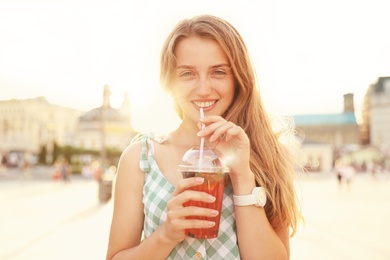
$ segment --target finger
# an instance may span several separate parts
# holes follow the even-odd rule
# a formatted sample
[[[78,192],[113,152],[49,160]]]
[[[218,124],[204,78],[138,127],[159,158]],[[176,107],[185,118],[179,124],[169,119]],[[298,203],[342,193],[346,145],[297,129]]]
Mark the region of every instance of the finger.
[[[218,121],[223,121],[227,122],[226,121],[223,117],[219,116],[217,116],[209,115],[199,119],[201,123],[207,124],[205,125],[211,124]]]
[[[184,229],[195,228],[209,228],[215,225],[215,222],[213,221],[208,220],[190,219],[186,219],[183,223]]]
[[[217,140],[220,141],[225,140],[226,142],[226,138],[229,133],[230,129],[233,129],[237,127],[235,124],[229,121],[223,121],[221,122],[217,122],[212,125],[210,125],[210,127],[208,130],[212,131],[212,134],[208,141],[212,142]]]
[[[177,186],[172,194],[172,196],[175,196],[181,193],[185,190],[191,187],[199,185],[203,183],[204,182],[204,178],[200,177],[192,177],[190,178],[186,178],[179,181]]]
[[[216,198],[213,196],[205,192],[197,191],[193,190],[189,190],[187,189],[182,192],[175,197],[175,203],[182,205],[183,204],[189,201],[196,201],[208,203],[212,203],[215,202]]]
[[[179,209],[168,211],[167,216],[170,223],[174,226],[176,230],[191,228],[208,228],[215,225],[214,218],[219,216],[219,212],[218,211],[211,209],[199,207],[190,206],[188,207],[183,207]]]
[[[245,131],[240,127],[236,125],[233,125],[235,126],[229,128],[226,132],[225,138],[224,139],[225,141],[229,141],[233,138],[237,136],[240,136],[241,134],[245,134]]]
[[[206,217],[210,218],[215,217],[219,215],[219,213],[217,210],[203,207],[193,206],[186,206],[179,209],[173,210],[169,213],[171,218],[171,219],[175,219],[190,218],[195,216],[198,217]]]
[[[210,220],[203,220],[192,218],[193,217],[189,218],[179,218],[175,219],[171,222],[176,232],[177,231],[193,228],[208,228],[212,227],[216,224],[214,221]]]
[[[200,128],[202,129],[198,132],[198,136],[205,137],[211,134],[218,128],[227,123],[228,123],[225,119],[220,116],[206,116],[208,117],[201,118],[199,123],[202,125],[205,125],[206,128]]]

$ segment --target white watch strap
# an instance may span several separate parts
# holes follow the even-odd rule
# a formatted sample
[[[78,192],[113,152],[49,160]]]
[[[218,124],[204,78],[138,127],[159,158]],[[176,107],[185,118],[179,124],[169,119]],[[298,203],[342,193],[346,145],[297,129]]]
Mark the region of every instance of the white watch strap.
[[[254,205],[256,204],[256,200],[255,196],[252,195],[254,194],[249,194],[251,195],[243,195],[239,196],[233,195],[233,200],[235,205],[238,206],[243,206]]]
[[[255,187],[250,195],[238,196],[233,195],[233,200],[235,205],[238,206],[247,206],[251,205],[260,206],[264,206],[266,202],[266,198],[265,191],[263,187]]]
[[[251,193],[250,195],[238,196],[233,195],[233,197],[234,205],[238,206],[242,206],[255,205],[256,203],[256,199]]]

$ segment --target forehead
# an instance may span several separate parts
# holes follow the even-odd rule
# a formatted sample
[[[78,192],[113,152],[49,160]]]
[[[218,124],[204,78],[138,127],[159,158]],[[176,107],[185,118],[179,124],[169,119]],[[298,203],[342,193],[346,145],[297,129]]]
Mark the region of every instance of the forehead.
[[[175,48],[176,66],[188,65],[189,66],[198,66],[218,64],[223,64],[221,63],[230,64],[227,56],[217,41],[207,38],[202,38],[197,36],[193,36],[181,40]]]

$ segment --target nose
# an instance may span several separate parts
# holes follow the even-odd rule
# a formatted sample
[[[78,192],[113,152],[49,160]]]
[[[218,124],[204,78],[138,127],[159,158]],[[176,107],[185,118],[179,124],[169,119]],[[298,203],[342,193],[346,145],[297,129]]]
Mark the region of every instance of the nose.
[[[210,94],[212,89],[212,85],[208,77],[202,76],[204,77],[199,77],[198,81],[198,85],[197,90],[198,95],[202,96],[206,96]]]

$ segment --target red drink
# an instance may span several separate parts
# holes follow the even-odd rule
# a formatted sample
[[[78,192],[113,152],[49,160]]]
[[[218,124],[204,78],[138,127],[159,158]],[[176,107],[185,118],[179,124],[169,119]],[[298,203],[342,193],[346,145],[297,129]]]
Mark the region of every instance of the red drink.
[[[209,203],[198,201],[189,201],[183,204],[185,206],[193,206],[213,209],[218,211],[220,213],[214,217],[192,216],[186,218],[188,219],[195,219],[206,220],[215,222],[214,226],[210,228],[199,228],[189,229],[185,230],[186,235],[190,237],[203,239],[214,238],[218,236],[221,212],[225,181],[225,172],[221,171],[217,172],[210,172],[188,171],[183,171],[182,174],[184,178],[196,177],[200,177],[204,178],[204,182],[202,184],[189,188],[190,190],[206,192],[206,193],[210,194],[216,198],[215,202]]]
[[[216,199],[213,203],[209,203],[198,201],[189,201],[183,204],[183,206],[193,206],[217,210],[220,213],[214,217],[188,216],[187,219],[198,219],[216,222],[214,226],[209,228],[194,228],[185,230],[186,235],[190,237],[203,239],[214,238],[218,236],[221,214],[222,204],[225,182],[225,175],[229,172],[229,168],[225,166],[224,162],[215,154],[213,150],[205,146],[204,149],[194,148],[190,149],[185,153],[179,166],[179,170],[182,174],[183,178],[200,177],[204,178],[204,182],[202,184],[189,188],[191,190],[205,192],[216,198]]]

